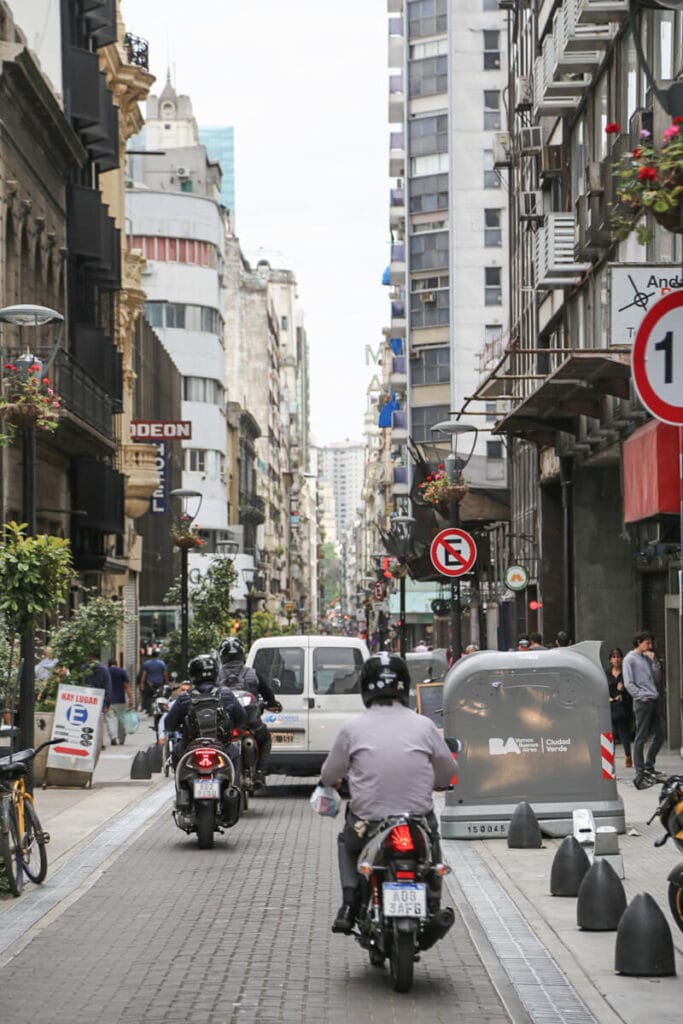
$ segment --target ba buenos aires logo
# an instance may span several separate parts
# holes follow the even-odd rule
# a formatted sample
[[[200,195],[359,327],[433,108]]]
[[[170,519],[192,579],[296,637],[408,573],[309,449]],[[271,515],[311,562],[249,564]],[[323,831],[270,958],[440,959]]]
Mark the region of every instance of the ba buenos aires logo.
[[[489,738],[489,755],[520,754],[521,750],[517,742],[514,738],[510,737],[506,739],[496,737],[494,738]]]

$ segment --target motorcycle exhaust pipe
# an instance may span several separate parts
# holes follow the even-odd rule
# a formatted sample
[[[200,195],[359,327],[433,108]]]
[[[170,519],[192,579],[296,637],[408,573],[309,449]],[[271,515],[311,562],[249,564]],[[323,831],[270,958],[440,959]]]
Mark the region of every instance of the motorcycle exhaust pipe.
[[[455,917],[453,909],[448,907],[437,912],[426,924],[419,937],[419,946],[422,951],[427,950],[447,934],[454,923]]]
[[[257,756],[257,750],[256,743],[253,737],[247,736],[242,739],[242,756],[243,762],[246,766],[250,767],[256,764]]]
[[[237,787],[230,785],[224,790],[221,801],[222,817],[224,822],[227,827],[231,827],[237,823],[239,816],[241,797],[240,791]]]

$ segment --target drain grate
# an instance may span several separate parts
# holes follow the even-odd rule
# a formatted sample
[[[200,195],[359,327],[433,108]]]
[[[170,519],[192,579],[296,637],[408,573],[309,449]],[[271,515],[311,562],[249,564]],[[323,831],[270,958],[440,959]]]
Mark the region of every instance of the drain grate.
[[[481,858],[467,841],[448,840],[442,843],[444,855],[462,891],[479,921],[493,950],[505,971],[528,1015],[535,1024],[600,1024],[570,983],[551,955],[526,922],[515,904],[489,870]]]

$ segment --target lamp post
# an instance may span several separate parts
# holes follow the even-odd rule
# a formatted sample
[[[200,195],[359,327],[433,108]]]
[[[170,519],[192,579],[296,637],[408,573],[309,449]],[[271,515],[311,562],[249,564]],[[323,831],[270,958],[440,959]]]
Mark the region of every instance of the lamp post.
[[[451,436],[451,451],[445,462],[445,470],[449,480],[455,484],[462,481],[462,473],[473,455],[479,429],[472,425],[449,420],[437,423],[431,428],[433,433],[441,433]],[[462,652],[461,617],[461,601],[460,577],[451,580],[451,639],[454,660],[458,660]],[[463,495],[452,499],[449,504],[449,525],[458,529],[460,523],[459,505]],[[472,443],[466,456],[458,452],[458,439],[472,433]]]
[[[38,366],[39,370],[30,371],[41,378],[45,376],[51,368],[60,346],[64,319],[60,313],[48,307],[22,304],[0,309],[0,322],[10,324],[19,328],[20,344],[23,340],[23,330],[28,327],[33,329],[34,353],[28,349],[15,360],[23,380],[30,376],[29,367]],[[35,674],[35,635],[32,627],[26,629],[21,638],[21,655],[23,666],[19,700],[19,716],[22,748],[31,748],[34,744]],[[36,527],[36,437],[34,424],[29,422],[21,426],[22,456],[22,518],[27,525],[26,534],[33,537]],[[44,362],[38,355],[39,328],[53,324],[60,325],[49,348],[48,358]],[[4,344],[1,359],[4,364],[5,348]]]
[[[242,568],[242,575],[247,589],[245,595],[247,610],[247,650],[250,649],[252,641],[252,602],[256,593],[253,589],[253,585],[256,577],[256,567],[252,566],[247,566]]]
[[[393,543],[392,547],[400,565],[399,588],[400,608],[399,654],[403,659],[406,655],[406,641],[407,633],[405,595],[405,591],[407,568],[407,558],[411,547],[413,527],[416,521],[413,517],[400,515],[392,518],[390,522],[390,530]]]
[[[180,548],[181,560],[181,673],[185,673],[187,669],[188,656],[188,555],[190,547],[197,547],[196,541],[189,536],[191,527],[199,512],[203,495],[197,491],[179,488],[170,491],[170,497],[176,499],[178,512],[176,519],[177,523],[174,538],[174,544]]]

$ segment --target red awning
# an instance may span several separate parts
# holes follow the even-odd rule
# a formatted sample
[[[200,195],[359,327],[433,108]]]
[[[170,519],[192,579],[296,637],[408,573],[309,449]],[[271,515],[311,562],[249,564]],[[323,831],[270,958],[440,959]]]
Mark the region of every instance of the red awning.
[[[651,420],[635,431],[623,444],[624,515],[624,522],[634,522],[660,514],[678,514],[680,509],[679,446],[679,428],[655,420]]]

